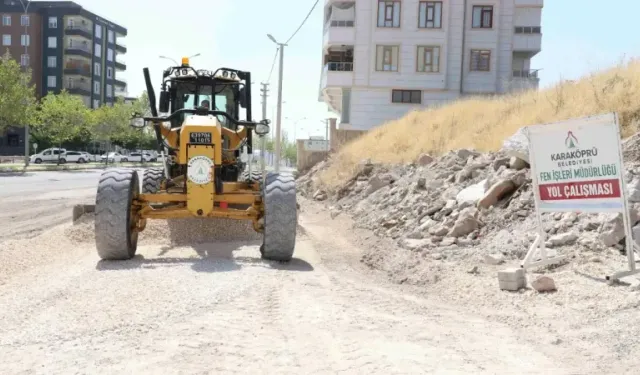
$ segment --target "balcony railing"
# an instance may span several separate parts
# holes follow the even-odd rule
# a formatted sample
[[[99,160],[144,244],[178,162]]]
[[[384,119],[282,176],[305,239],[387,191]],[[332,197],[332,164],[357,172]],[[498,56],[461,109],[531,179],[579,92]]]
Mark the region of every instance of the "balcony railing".
[[[327,71],[341,71],[352,72],[353,70],[353,62],[328,62],[325,66]]]
[[[69,91],[82,91],[87,92],[90,94],[92,90],[91,91],[91,86],[90,82],[86,81],[79,81],[73,80],[75,81],[65,81],[64,86],[65,89]]]
[[[66,49],[71,50],[79,50],[90,53],[92,52],[90,47],[89,44],[81,43],[69,43]]]
[[[541,69],[536,69],[534,70],[513,70],[513,77],[516,78],[538,79],[538,71]]]
[[[83,69],[90,70],[91,66],[90,64],[85,61],[81,60],[71,59],[67,61],[66,60],[65,66],[64,64],[65,69]]]
[[[72,34],[75,33],[89,37],[93,36],[92,35],[92,31],[91,28],[85,25],[70,25],[65,28],[65,30],[68,34]]]

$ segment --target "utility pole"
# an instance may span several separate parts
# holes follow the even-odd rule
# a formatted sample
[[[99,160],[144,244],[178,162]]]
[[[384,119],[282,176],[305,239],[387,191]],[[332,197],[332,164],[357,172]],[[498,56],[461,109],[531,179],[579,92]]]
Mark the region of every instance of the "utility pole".
[[[25,168],[29,166],[30,152],[30,145],[29,132],[30,134],[29,123],[24,124],[24,146],[25,158],[24,162],[25,164]],[[28,47],[30,44],[30,38],[28,32],[28,27],[30,23],[30,18],[29,22],[25,23],[25,39],[24,54],[28,56]],[[25,1],[21,0],[21,4],[23,7],[24,12],[24,16],[28,16],[28,9],[30,5],[31,1],[30,0],[26,0],[26,6]],[[28,70],[28,64],[25,64],[24,68]],[[28,85],[28,82],[25,82],[25,85]],[[30,64],[30,57],[28,61]]]
[[[269,83],[262,82],[261,94],[262,98],[262,119],[267,119],[267,105],[268,89]],[[261,151],[261,171],[263,178],[265,175],[265,166],[266,144],[266,135],[260,137],[261,139],[260,145]]]
[[[283,62],[284,60],[283,51],[286,44],[277,42],[275,38],[270,34],[268,34],[269,39],[279,46],[279,69],[278,90],[277,117],[275,141],[275,172],[279,172],[280,168],[281,148],[281,130],[282,108],[282,97],[283,75]]]
[[[329,134],[329,118],[326,118],[325,121],[325,129],[326,151],[328,152],[330,151]]]

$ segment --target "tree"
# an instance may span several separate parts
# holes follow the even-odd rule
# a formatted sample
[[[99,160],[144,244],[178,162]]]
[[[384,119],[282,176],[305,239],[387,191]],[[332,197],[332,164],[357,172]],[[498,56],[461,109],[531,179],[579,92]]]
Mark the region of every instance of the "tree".
[[[0,59],[0,134],[4,132],[8,127],[17,126],[21,127],[31,122],[34,114],[36,100],[35,95],[35,85],[30,83],[31,77],[31,70],[22,68],[11,56],[8,50]]]
[[[90,119],[89,110],[79,97],[71,95],[64,89],[60,94],[50,94],[45,96],[42,100],[38,108],[34,113],[34,130],[42,137],[44,137],[53,144],[62,147],[62,144],[69,141],[80,134],[87,128]]]

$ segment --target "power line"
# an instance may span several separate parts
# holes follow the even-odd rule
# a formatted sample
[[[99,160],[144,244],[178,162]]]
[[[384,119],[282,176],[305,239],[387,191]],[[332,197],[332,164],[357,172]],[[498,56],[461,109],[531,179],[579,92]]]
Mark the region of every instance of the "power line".
[[[302,27],[305,23],[315,8],[319,2],[319,0],[316,0],[316,1],[307,15],[301,24],[298,28],[293,34],[284,44],[288,44],[291,40],[297,33]]]
[[[275,67],[275,65],[279,50],[279,48],[276,48],[276,52],[274,56],[270,72],[268,78],[267,82],[270,82],[274,67]]]

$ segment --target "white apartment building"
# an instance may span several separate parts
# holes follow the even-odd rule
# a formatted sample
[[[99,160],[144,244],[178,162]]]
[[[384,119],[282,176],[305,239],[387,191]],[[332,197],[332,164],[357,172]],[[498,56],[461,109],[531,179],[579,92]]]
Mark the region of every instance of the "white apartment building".
[[[432,1],[410,0],[325,0],[324,15],[324,34],[322,50],[322,69],[318,100],[327,104],[330,110],[340,115],[338,128],[367,130],[404,115],[412,109],[423,108],[456,99],[464,95],[493,94],[538,87],[538,73],[530,67],[531,58],[541,51],[541,14],[544,0],[450,0]]]

